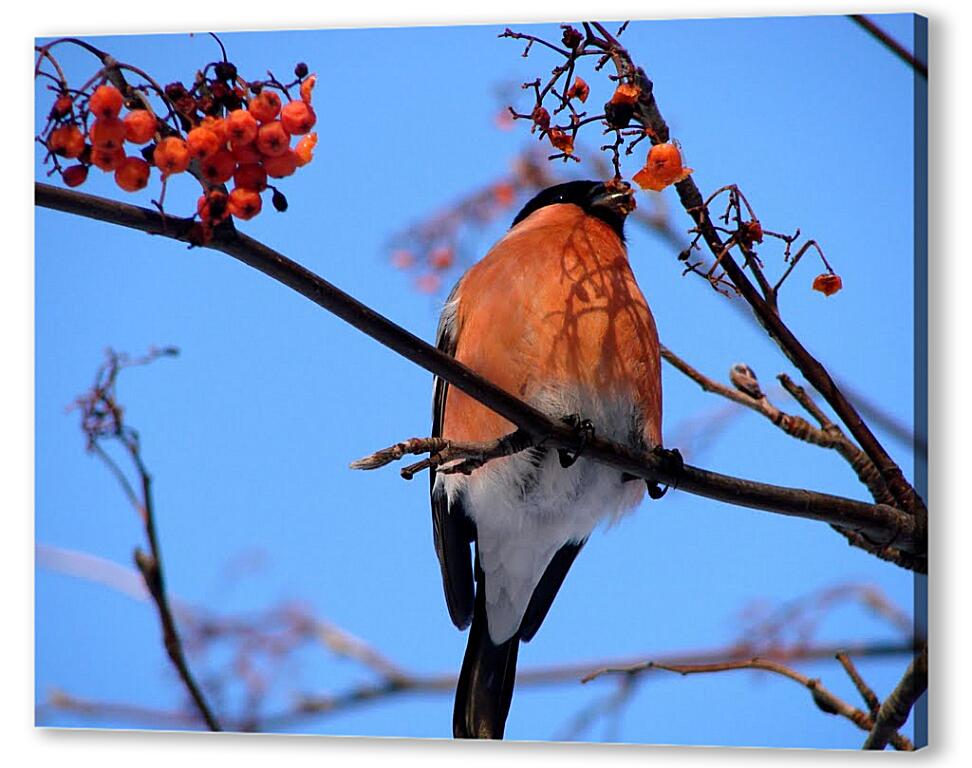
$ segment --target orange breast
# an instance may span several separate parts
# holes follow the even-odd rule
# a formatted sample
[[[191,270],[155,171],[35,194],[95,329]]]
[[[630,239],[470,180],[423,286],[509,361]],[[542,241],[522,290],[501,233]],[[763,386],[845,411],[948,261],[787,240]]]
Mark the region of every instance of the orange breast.
[[[456,358],[513,394],[529,401],[541,388],[568,387],[608,397],[630,397],[642,411],[650,441],[660,443],[661,402],[658,339],[653,317],[632,273],[623,244],[609,226],[573,205],[552,205],[539,210],[508,233],[461,281],[456,322],[458,337]],[[449,388],[442,435],[456,440],[487,440],[511,431],[514,426],[455,388]]]

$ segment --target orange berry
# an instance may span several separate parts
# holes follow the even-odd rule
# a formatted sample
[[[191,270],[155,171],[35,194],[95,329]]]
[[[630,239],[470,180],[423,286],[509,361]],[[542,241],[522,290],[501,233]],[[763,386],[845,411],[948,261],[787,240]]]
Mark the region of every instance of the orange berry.
[[[201,122],[199,127],[208,129],[216,135],[220,142],[221,146],[226,144],[229,140],[225,119],[212,116],[206,116]]]
[[[267,185],[267,173],[263,166],[257,163],[240,164],[236,169],[233,179],[236,187],[252,189],[259,192],[265,189]]]
[[[312,74],[302,81],[300,87],[300,92],[301,100],[305,103],[310,105],[312,97],[312,92],[316,84],[317,79],[316,74]]]
[[[259,214],[262,208],[262,202],[259,193],[254,190],[241,187],[235,189],[230,193],[228,207],[229,211],[233,216],[242,220],[248,220]]]
[[[567,155],[571,155],[573,151],[573,137],[569,134],[559,128],[555,127],[548,130],[548,137],[552,145]]]
[[[214,154],[224,148],[215,132],[206,127],[198,127],[191,130],[187,136],[187,144],[191,155],[198,158],[204,159]]]
[[[295,152],[297,156],[298,166],[303,166],[309,163],[313,158],[313,151],[317,143],[317,133],[310,133],[301,138],[298,142],[295,148]]]
[[[281,122],[285,130],[292,135],[301,135],[309,132],[316,122],[316,116],[312,107],[302,101],[292,101],[283,107],[280,114]]]
[[[145,144],[153,138],[156,132],[156,119],[149,111],[142,109],[131,111],[127,113],[123,121],[125,126],[125,137],[127,141],[136,144]]]
[[[68,167],[63,171],[62,176],[64,183],[69,187],[76,187],[80,185],[86,180],[88,173],[88,166],[78,164]]]
[[[590,92],[590,88],[584,79],[578,76],[575,80],[573,85],[569,89],[567,93],[567,98],[578,98],[582,103],[586,102]]]
[[[239,145],[248,144],[256,138],[258,130],[258,124],[254,116],[247,111],[242,109],[238,109],[231,112],[225,119],[226,133],[229,141]]]
[[[191,156],[188,146],[184,140],[178,137],[167,137],[160,141],[153,153],[153,162],[162,172],[164,176],[184,172],[190,164]]]
[[[118,117],[123,105],[123,98],[121,92],[113,86],[105,84],[95,89],[88,102],[88,111],[98,119],[114,119]]]
[[[83,135],[77,126],[71,125],[65,125],[51,131],[47,141],[47,145],[50,151],[58,155],[68,158],[78,157],[84,149],[85,143]]]
[[[104,171],[115,171],[125,158],[125,152],[121,147],[113,149],[106,150],[100,149],[92,149],[91,154],[91,160],[92,164]]]
[[[295,150],[287,148],[283,154],[264,158],[263,166],[268,176],[275,178],[281,178],[292,175],[298,167],[299,163]]]
[[[633,105],[639,98],[641,91],[639,86],[629,83],[620,83],[617,87],[610,101],[612,104]]]
[[[812,283],[812,289],[820,292],[829,297],[842,289],[842,280],[839,275],[832,273],[824,273],[817,276]]]
[[[217,224],[226,219],[229,215],[228,205],[229,197],[226,193],[220,190],[211,190],[208,194],[204,194],[198,199],[197,206],[197,211],[200,217],[204,222],[212,224]]]
[[[124,122],[116,118],[97,119],[89,128],[89,140],[96,149],[109,150],[122,147],[126,136],[126,128]]]
[[[229,148],[239,164],[262,163],[263,156],[252,143],[239,145],[232,141]]]
[[[229,180],[233,175],[237,165],[235,157],[227,150],[220,150],[201,160],[200,170],[203,176],[210,184],[222,184]]]
[[[648,154],[645,166],[633,176],[632,180],[644,189],[649,189],[655,191],[661,191],[671,184],[680,182],[692,173],[692,169],[683,166],[681,154],[678,146],[672,143],[661,143],[653,146]]]
[[[266,89],[250,100],[248,106],[248,112],[261,123],[265,123],[273,120],[281,110],[281,99],[275,92]]]
[[[150,173],[150,165],[140,157],[130,156],[121,161],[115,171],[115,181],[120,188],[128,192],[134,192],[145,188],[148,184]]]
[[[278,156],[283,154],[289,149],[290,136],[279,121],[274,121],[260,125],[256,140],[256,147],[262,154],[271,157]]]
[[[56,100],[52,108],[52,115],[59,118],[66,116],[71,110],[73,106],[73,101],[71,97],[65,94],[61,94]]]

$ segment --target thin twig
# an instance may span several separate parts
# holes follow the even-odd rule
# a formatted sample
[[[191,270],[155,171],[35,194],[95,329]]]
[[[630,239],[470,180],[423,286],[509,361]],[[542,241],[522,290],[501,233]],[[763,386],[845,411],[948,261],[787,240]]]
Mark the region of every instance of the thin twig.
[[[862,748],[868,750],[882,750],[894,737],[898,730],[906,723],[914,705],[927,688],[927,645],[912,661],[899,683],[882,704]]]
[[[142,520],[149,548],[148,552],[136,547],[134,559],[158,613],[166,652],[202,718],[211,731],[220,731],[221,727],[189,667],[167,594],[160,546],[158,538],[150,474],[141,457],[141,451],[137,432],[123,421],[122,410],[115,398],[115,387],[119,371],[128,364],[137,364],[154,359],[158,356],[152,353],[132,363],[110,350],[107,363],[101,367],[93,390],[76,401],[82,410],[82,427],[88,441],[88,446],[108,467],[120,484],[127,498]],[[120,467],[101,446],[99,442],[107,439],[117,441],[126,453],[138,477],[138,489],[130,482]],[[158,354],[173,354],[172,350],[163,350]]]
[[[864,15],[850,14],[849,18],[855,22],[879,41],[911,67],[916,72],[927,79],[928,75],[927,64],[919,60],[898,41],[893,38]]]
[[[581,681],[586,683],[601,676],[622,674],[630,677],[654,670],[670,671],[682,675],[703,674],[746,669],[766,671],[790,679],[804,687],[809,691],[816,706],[825,713],[844,717],[861,729],[868,731],[875,727],[875,721],[871,715],[841,699],[824,687],[819,679],[809,677],[778,661],[757,657],[749,659],[721,661],[695,664],[674,664],[651,661],[625,668],[604,668],[591,673]],[[895,730],[888,733],[889,738],[893,733],[904,749],[913,750],[913,744]]]

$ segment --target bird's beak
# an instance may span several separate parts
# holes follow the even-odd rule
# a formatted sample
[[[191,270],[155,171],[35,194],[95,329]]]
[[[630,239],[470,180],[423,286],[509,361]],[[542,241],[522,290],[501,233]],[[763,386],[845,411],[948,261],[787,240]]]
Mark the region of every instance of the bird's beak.
[[[623,219],[637,207],[633,191],[629,183],[622,181],[611,181],[597,185],[592,192],[590,200],[591,207],[607,209]]]

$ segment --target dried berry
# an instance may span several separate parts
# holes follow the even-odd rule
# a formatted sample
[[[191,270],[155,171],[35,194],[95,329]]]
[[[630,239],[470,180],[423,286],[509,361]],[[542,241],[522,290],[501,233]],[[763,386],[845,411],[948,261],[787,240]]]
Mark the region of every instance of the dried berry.
[[[823,273],[814,278],[812,289],[820,292],[829,297],[842,289],[842,280],[839,275],[832,273]]]
[[[645,166],[633,176],[632,180],[644,189],[659,191],[674,183],[678,183],[688,177],[693,171],[683,166],[681,153],[677,145],[670,143],[661,143],[653,146],[647,156]]]

